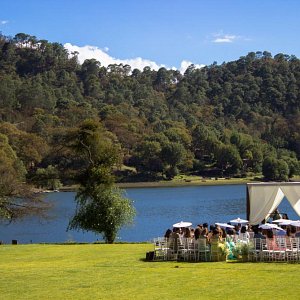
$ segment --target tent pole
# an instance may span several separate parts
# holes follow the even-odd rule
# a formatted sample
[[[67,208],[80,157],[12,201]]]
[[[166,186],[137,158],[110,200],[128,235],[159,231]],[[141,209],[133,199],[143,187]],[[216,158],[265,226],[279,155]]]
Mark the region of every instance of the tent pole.
[[[249,219],[250,215],[250,201],[249,192],[248,185],[246,185],[246,212],[247,214],[246,219],[250,221]]]

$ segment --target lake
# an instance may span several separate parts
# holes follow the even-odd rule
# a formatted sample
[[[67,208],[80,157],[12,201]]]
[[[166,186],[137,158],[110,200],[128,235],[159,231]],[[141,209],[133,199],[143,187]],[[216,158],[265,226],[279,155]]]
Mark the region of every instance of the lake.
[[[119,232],[117,241],[126,241],[130,242],[149,241],[154,237],[163,236],[167,228],[172,228],[172,224],[182,221],[190,221],[195,225],[206,222],[210,224],[217,222],[226,222],[237,217],[246,218],[246,185],[221,185],[219,186],[197,186],[161,188],[133,188],[124,190],[126,196],[132,200],[137,212],[137,214],[133,225],[123,229]],[[70,218],[74,212],[76,206],[74,200],[75,196],[74,192],[45,193],[45,198],[53,204],[53,208],[50,213],[52,218],[48,220],[40,220],[37,218],[30,218],[8,225],[0,224],[0,239],[5,243],[11,243],[12,238],[18,240],[18,243],[48,243],[72,241],[81,242],[93,242],[101,239],[101,237],[89,232],[66,231],[67,225]],[[288,213],[289,219],[297,219],[299,218],[285,198],[280,205],[278,210]]]

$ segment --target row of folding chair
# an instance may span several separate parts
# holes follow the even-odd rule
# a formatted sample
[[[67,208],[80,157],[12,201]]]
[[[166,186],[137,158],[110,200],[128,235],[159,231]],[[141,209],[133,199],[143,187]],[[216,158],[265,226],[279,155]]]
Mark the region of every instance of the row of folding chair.
[[[211,254],[210,248],[205,239],[200,239],[196,240],[187,238],[180,238],[176,239],[172,238],[166,239],[168,238],[158,238],[154,240],[154,260],[173,260],[196,261],[210,261],[212,257],[212,252]]]
[[[211,259],[211,253],[210,248],[206,241],[206,239],[200,239],[196,240],[190,239],[186,239],[185,241],[185,245],[183,255],[183,259],[189,261],[210,261]]]
[[[298,238],[277,237],[272,240],[264,239],[254,239],[250,241],[253,243],[253,249],[251,253],[252,260],[257,261],[300,261],[300,239]]]
[[[205,239],[199,239],[195,241],[194,239],[182,238],[175,239],[173,238],[158,238],[154,240],[154,260],[172,260],[195,261],[215,261],[224,260],[224,258],[218,249],[214,247],[212,249]],[[300,238],[275,237],[273,240],[263,239],[250,239],[249,243],[250,247],[249,259],[253,261],[300,261]]]

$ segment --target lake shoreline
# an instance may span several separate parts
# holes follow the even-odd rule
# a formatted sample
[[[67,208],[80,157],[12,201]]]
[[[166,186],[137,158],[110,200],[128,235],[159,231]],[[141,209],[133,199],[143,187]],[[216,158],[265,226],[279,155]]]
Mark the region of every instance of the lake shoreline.
[[[174,181],[146,182],[135,182],[117,183],[116,185],[120,188],[149,188],[154,187],[152,188],[169,187],[175,187],[196,186],[210,186],[231,185],[241,185],[245,184],[250,181],[248,180],[239,180],[223,179],[219,180],[207,180],[201,181],[203,180],[179,181]]]
[[[116,183],[116,186],[120,188],[153,188],[170,187],[174,187],[197,186],[210,186],[233,185],[244,185],[249,182],[259,182],[252,179],[247,178],[243,179],[227,179],[219,179],[197,180],[190,180],[166,181],[162,181],[154,182],[156,181],[148,182],[132,182]],[[76,191],[79,188],[76,184],[71,186],[64,186],[59,189],[59,191],[64,192]]]
[[[130,188],[150,188],[173,187],[179,187],[200,186],[205,186],[240,185],[244,185],[248,183],[253,183],[264,182],[263,178],[259,176],[248,177],[244,178],[200,178],[197,176],[186,176],[188,177],[178,179],[174,179],[169,181],[160,181],[138,182],[132,182],[116,183],[116,186],[123,189]],[[71,191],[75,191],[78,189],[78,185],[72,185],[68,186],[63,186],[58,190],[62,192],[67,191],[67,192]],[[289,181],[300,181],[300,176],[295,176]]]

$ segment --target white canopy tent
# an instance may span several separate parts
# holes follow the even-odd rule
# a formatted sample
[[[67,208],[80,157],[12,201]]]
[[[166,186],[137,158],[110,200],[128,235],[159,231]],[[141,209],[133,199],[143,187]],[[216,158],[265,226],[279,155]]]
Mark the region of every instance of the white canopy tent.
[[[300,216],[300,182],[289,182],[271,183],[247,183],[247,218],[252,225],[261,223],[265,219],[276,209],[286,195],[286,197],[291,205],[298,215]]]

